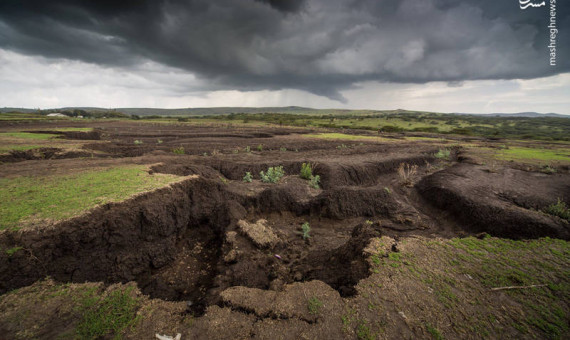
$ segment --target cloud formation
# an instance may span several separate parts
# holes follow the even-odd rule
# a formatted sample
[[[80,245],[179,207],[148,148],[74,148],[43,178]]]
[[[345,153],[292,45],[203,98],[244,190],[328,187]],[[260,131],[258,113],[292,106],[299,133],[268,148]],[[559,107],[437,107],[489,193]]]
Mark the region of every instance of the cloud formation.
[[[353,88],[355,84],[368,81],[404,83],[421,83],[441,81],[456,85],[464,81],[492,79],[530,79],[570,72],[569,46],[563,43],[570,29],[568,9],[559,4],[557,16],[560,32],[559,37],[558,64],[555,68],[548,65],[548,16],[546,8],[521,10],[516,0],[495,1],[423,0],[216,0],[171,1],[3,0],[0,4],[0,48],[28,55],[74,60],[127,70],[135,70],[148,62],[174,69],[197,78],[184,83],[176,91],[201,91],[234,90],[246,91],[296,89],[342,101],[341,91]]]

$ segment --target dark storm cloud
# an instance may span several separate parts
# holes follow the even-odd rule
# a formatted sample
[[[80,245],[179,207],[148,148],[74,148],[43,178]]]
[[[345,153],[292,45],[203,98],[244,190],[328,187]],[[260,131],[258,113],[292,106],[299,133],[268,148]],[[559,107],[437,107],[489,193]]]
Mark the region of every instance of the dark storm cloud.
[[[162,64],[190,71],[203,79],[201,90],[228,89],[249,90],[295,88],[341,100],[338,90],[349,88],[356,83],[370,80],[421,83],[431,81],[445,81],[456,85],[466,80],[492,79],[535,78],[569,71],[568,45],[569,19],[568,10],[558,4],[558,64],[555,68],[548,65],[547,11],[545,7],[520,10],[518,0],[491,1],[427,0],[252,0],[88,1],[2,0],[0,4],[0,47],[26,54],[85,61],[92,63],[128,68],[149,59]]]

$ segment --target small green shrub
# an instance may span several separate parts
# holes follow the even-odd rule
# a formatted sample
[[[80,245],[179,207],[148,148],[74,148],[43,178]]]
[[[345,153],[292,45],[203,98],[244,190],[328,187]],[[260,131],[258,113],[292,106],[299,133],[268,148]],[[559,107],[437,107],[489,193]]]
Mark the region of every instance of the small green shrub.
[[[160,139],[157,139],[157,144],[161,144],[164,142]]]
[[[222,183],[226,184],[230,181],[229,180],[222,176],[219,176],[219,177],[222,182]]]
[[[282,148],[281,146],[280,151],[283,151],[281,152],[287,151],[287,148],[283,147]]]
[[[245,152],[248,153],[252,152],[251,151],[251,150],[250,146],[246,146],[245,148]]]
[[[323,304],[317,297],[313,297],[308,300],[308,309],[310,314],[318,314],[320,309],[323,305]]]
[[[440,149],[434,156],[439,159],[444,159],[449,160],[450,158],[450,150],[444,149]]]
[[[260,175],[262,182],[267,183],[277,183],[284,175],[284,173],[283,166],[279,166],[277,167],[272,167],[268,168],[267,173],[263,171],[260,172]]]
[[[180,146],[180,147],[172,149],[172,152],[175,154],[185,154],[185,150],[184,147]]]
[[[304,222],[301,228],[302,230],[302,236],[303,240],[306,240],[310,238],[310,230],[311,230],[310,226],[308,222]]]
[[[318,175],[314,176],[311,176],[309,183],[309,186],[314,189],[318,189],[321,187],[319,186],[320,180],[320,176]]]
[[[141,140],[135,140],[134,143],[135,145],[139,145],[143,144],[143,141]]]
[[[312,167],[311,163],[302,163],[302,165],[300,173],[300,177],[304,179],[309,180],[313,177],[312,170],[313,167]]]
[[[250,183],[252,182],[253,178],[251,172],[246,172],[244,177],[243,178],[243,182]]]
[[[562,201],[559,197],[556,203],[552,204],[544,209],[543,211],[548,214],[555,216],[557,216],[570,222],[570,211],[566,205],[566,203]]]
[[[390,189],[391,188],[385,187],[384,186],[384,191],[388,194],[390,195],[392,193]]]
[[[263,145],[261,144],[260,143],[257,147],[257,149],[259,152],[263,151]]]

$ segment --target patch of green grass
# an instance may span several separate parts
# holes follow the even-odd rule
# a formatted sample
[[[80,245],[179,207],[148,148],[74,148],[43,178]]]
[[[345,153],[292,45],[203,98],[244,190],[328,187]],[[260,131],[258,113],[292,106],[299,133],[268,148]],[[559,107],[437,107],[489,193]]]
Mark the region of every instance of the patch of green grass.
[[[3,133],[0,133],[0,138],[5,137],[24,139],[29,139],[44,140],[51,139],[59,136],[56,134],[39,133],[19,132],[7,132]]]
[[[361,340],[371,340],[375,339],[375,334],[373,334],[370,328],[365,321],[361,321],[358,325],[356,329],[356,334],[358,339]]]
[[[137,323],[136,311],[138,308],[139,299],[133,297],[132,290],[134,288],[130,287],[123,291],[119,290],[115,290],[106,296],[101,297],[96,294],[94,289],[87,290],[80,299],[78,310],[82,314],[82,318],[76,329],[76,335],[82,339],[96,339],[113,336],[113,339],[122,339],[122,333],[127,327],[132,326]]]
[[[504,160],[522,160],[533,159],[543,161],[570,161],[570,150],[566,148],[567,149],[541,149],[537,148],[517,147],[510,147],[507,149],[502,149],[496,153],[496,158]]]
[[[317,297],[313,297],[308,300],[308,307],[309,313],[315,315],[319,313],[320,309],[323,305],[323,304]]]
[[[444,338],[441,334],[438,329],[433,326],[429,324],[426,324],[426,329],[434,339],[439,340],[443,340]]]
[[[0,153],[8,153],[11,151],[24,151],[39,148],[43,147],[42,146],[36,145],[4,145],[0,146]]]
[[[33,220],[40,220],[44,219],[57,220],[71,217],[98,205],[114,201],[121,201],[134,194],[158,188],[179,180],[179,176],[160,174],[149,175],[145,166],[138,165],[134,166],[125,166],[60,176],[3,178],[0,182],[0,229],[16,227],[21,223],[25,224]]]
[[[370,136],[356,135],[352,135],[340,133],[322,133],[320,134],[307,134],[303,135],[304,137],[311,138],[327,139],[340,140],[362,140],[383,141],[395,141],[392,139],[388,139],[380,137]]]

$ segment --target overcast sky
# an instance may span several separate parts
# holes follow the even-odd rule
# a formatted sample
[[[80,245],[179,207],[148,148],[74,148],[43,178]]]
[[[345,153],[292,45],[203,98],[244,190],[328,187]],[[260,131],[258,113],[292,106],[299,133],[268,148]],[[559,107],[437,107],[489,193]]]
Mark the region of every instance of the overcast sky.
[[[49,108],[68,106],[130,107],[284,106],[294,105],[321,108],[409,109],[448,112],[517,112],[526,111],[570,113],[569,5],[561,2],[556,7],[557,43],[557,65],[549,66],[549,0],[544,7],[520,9],[519,0],[188,0],[151,1],[147,0],[97,1],[75,0],[50,1],[2,0],[0,4],[0,106]]]

